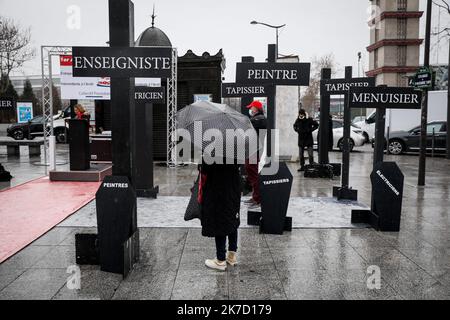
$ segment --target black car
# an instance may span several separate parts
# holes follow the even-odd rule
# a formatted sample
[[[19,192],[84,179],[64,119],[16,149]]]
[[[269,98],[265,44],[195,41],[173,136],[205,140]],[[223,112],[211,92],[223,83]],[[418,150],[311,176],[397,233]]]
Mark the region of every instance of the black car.
[[[38,116],[25,123],[19,123],[13,124],[7,128],[7,136],[11,137],[16,140],[32,139],[38,136],[43,136],[44,130],[43,131],[44,124],[44,120],[43,116]]]
[[[418,151],[420,148],[420,139],[421,127],[419,126],[407,131],[403,131],[391,132],[389,136],[388,148],[390,153],[394,155],[398,155],[410,151]],[[447,122],[445,121],[433,121],[427,124],[427,150],[431,151],[433,149],[437,152],[446,152]]]

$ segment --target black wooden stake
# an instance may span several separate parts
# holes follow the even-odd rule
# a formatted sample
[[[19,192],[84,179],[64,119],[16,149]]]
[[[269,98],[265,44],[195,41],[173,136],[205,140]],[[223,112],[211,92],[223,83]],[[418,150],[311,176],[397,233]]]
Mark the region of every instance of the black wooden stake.
[[[320,117],[319,140],[318,146],[319,148],[319,164],[329,164],[329,133],[332,128],[329,128],[330,104],[330,95],[321,95],[320,104]],[[327,68],[323,68],[321,72],[321,79],[326,80],[331,79],[331,69]]]

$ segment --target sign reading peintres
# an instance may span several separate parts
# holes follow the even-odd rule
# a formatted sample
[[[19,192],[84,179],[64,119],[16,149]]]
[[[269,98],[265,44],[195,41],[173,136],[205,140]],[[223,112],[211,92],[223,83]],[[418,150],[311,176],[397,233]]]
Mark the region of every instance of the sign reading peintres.
[[[222,98],[239,97],[265,97],[268,95],[269,89],[267,86],[259,85],[247,85],[232,83],[222,83]]]
[[[73,59],[73,77],[104,77],[131,78],[135,77],[150,78],[171,78],[172,56],[172,48],[138,47],[73,47],[72,53]]]
[[[274,85],[297,86],[308,86],[310,78],[310,63],[237,63],[236,78],[238,83],[253,85]]]
[[[136,102],[145,103],[160,104],[164,104],[165,102],[165,88],[163,87],[135,87],[135,98]]]
[[[366,78],[361,78],[343,79],[339,79],[321,80],[321,85],[320,89],[321,95],[338,95],[347,94],[349,89],[352,87],[375,87],[375,78],[371,77]]]
[[[422,92],[411,88],[395,87],[381,87],[365,88],[353,87],[349,89],[349,104],[350,108],[379,108],[402,109],[421,109]]]

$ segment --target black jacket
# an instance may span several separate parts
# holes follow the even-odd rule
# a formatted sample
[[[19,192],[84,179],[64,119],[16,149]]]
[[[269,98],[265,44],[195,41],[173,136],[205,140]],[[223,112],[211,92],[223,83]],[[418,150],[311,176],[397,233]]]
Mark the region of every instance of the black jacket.
[[[250,118],[252,124],[257,133],[259,143],[262,145],[264,144],[265,134],[263,134],[261,130],[267,130],[267,120],[265,116],[262,112],[259,113]]]
[[[301,147],[312,147],[314,144],[312,132],[313,132],[318,129],[319,125],[316,121],[310,118],[306,118],[302,120],[298,118],[297,119],[294,125],[294,129],[298,134],[298,146]]]
[[[206,237],[225,236],[229,235],[236,231],[240,224],[241,183],[239,171],[239,166],[235,165],[218,165],[220,164],[209,165],[203,164],[201,167],[202,174],[206,175],[206,181],[202,189],[203,197],[201,222],[202,226],[202,235]]]

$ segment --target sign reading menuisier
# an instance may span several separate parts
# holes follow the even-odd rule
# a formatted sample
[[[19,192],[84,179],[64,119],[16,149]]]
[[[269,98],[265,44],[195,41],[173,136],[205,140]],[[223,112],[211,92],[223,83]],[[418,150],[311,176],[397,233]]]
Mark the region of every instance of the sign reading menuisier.
[[[265,97],[268,95],[269,89],[267,86],[261,85],[248,85],[232,83],[222,83],[222,98],[237,97]]]
[[[327,94],[330,95],[338,95],[347,94],[349,89],[352,87],[362,87],[366,88],[375,86],[375,78],[371,77],[364,78],[340,79],[333,79],[321,80],[321,85],[320,89],[321,95]]]
[[[237,63],[236,77],[237,83],[256,85],[274,85],[297,86],[308,86],[310,79],[310,63]]]
[[[171,78],[172,56],[172,48],[138,47],[73,47],[72,51],[73,61],[72,67],[74,77],[101,77],[134,78],[138,77],[147,78]]]
[[[371,88],[351,87],[349,90],[349,108],[378,108],[401,109],[421,109],[422,92],[411,88],[395,87],[375,87]]]

